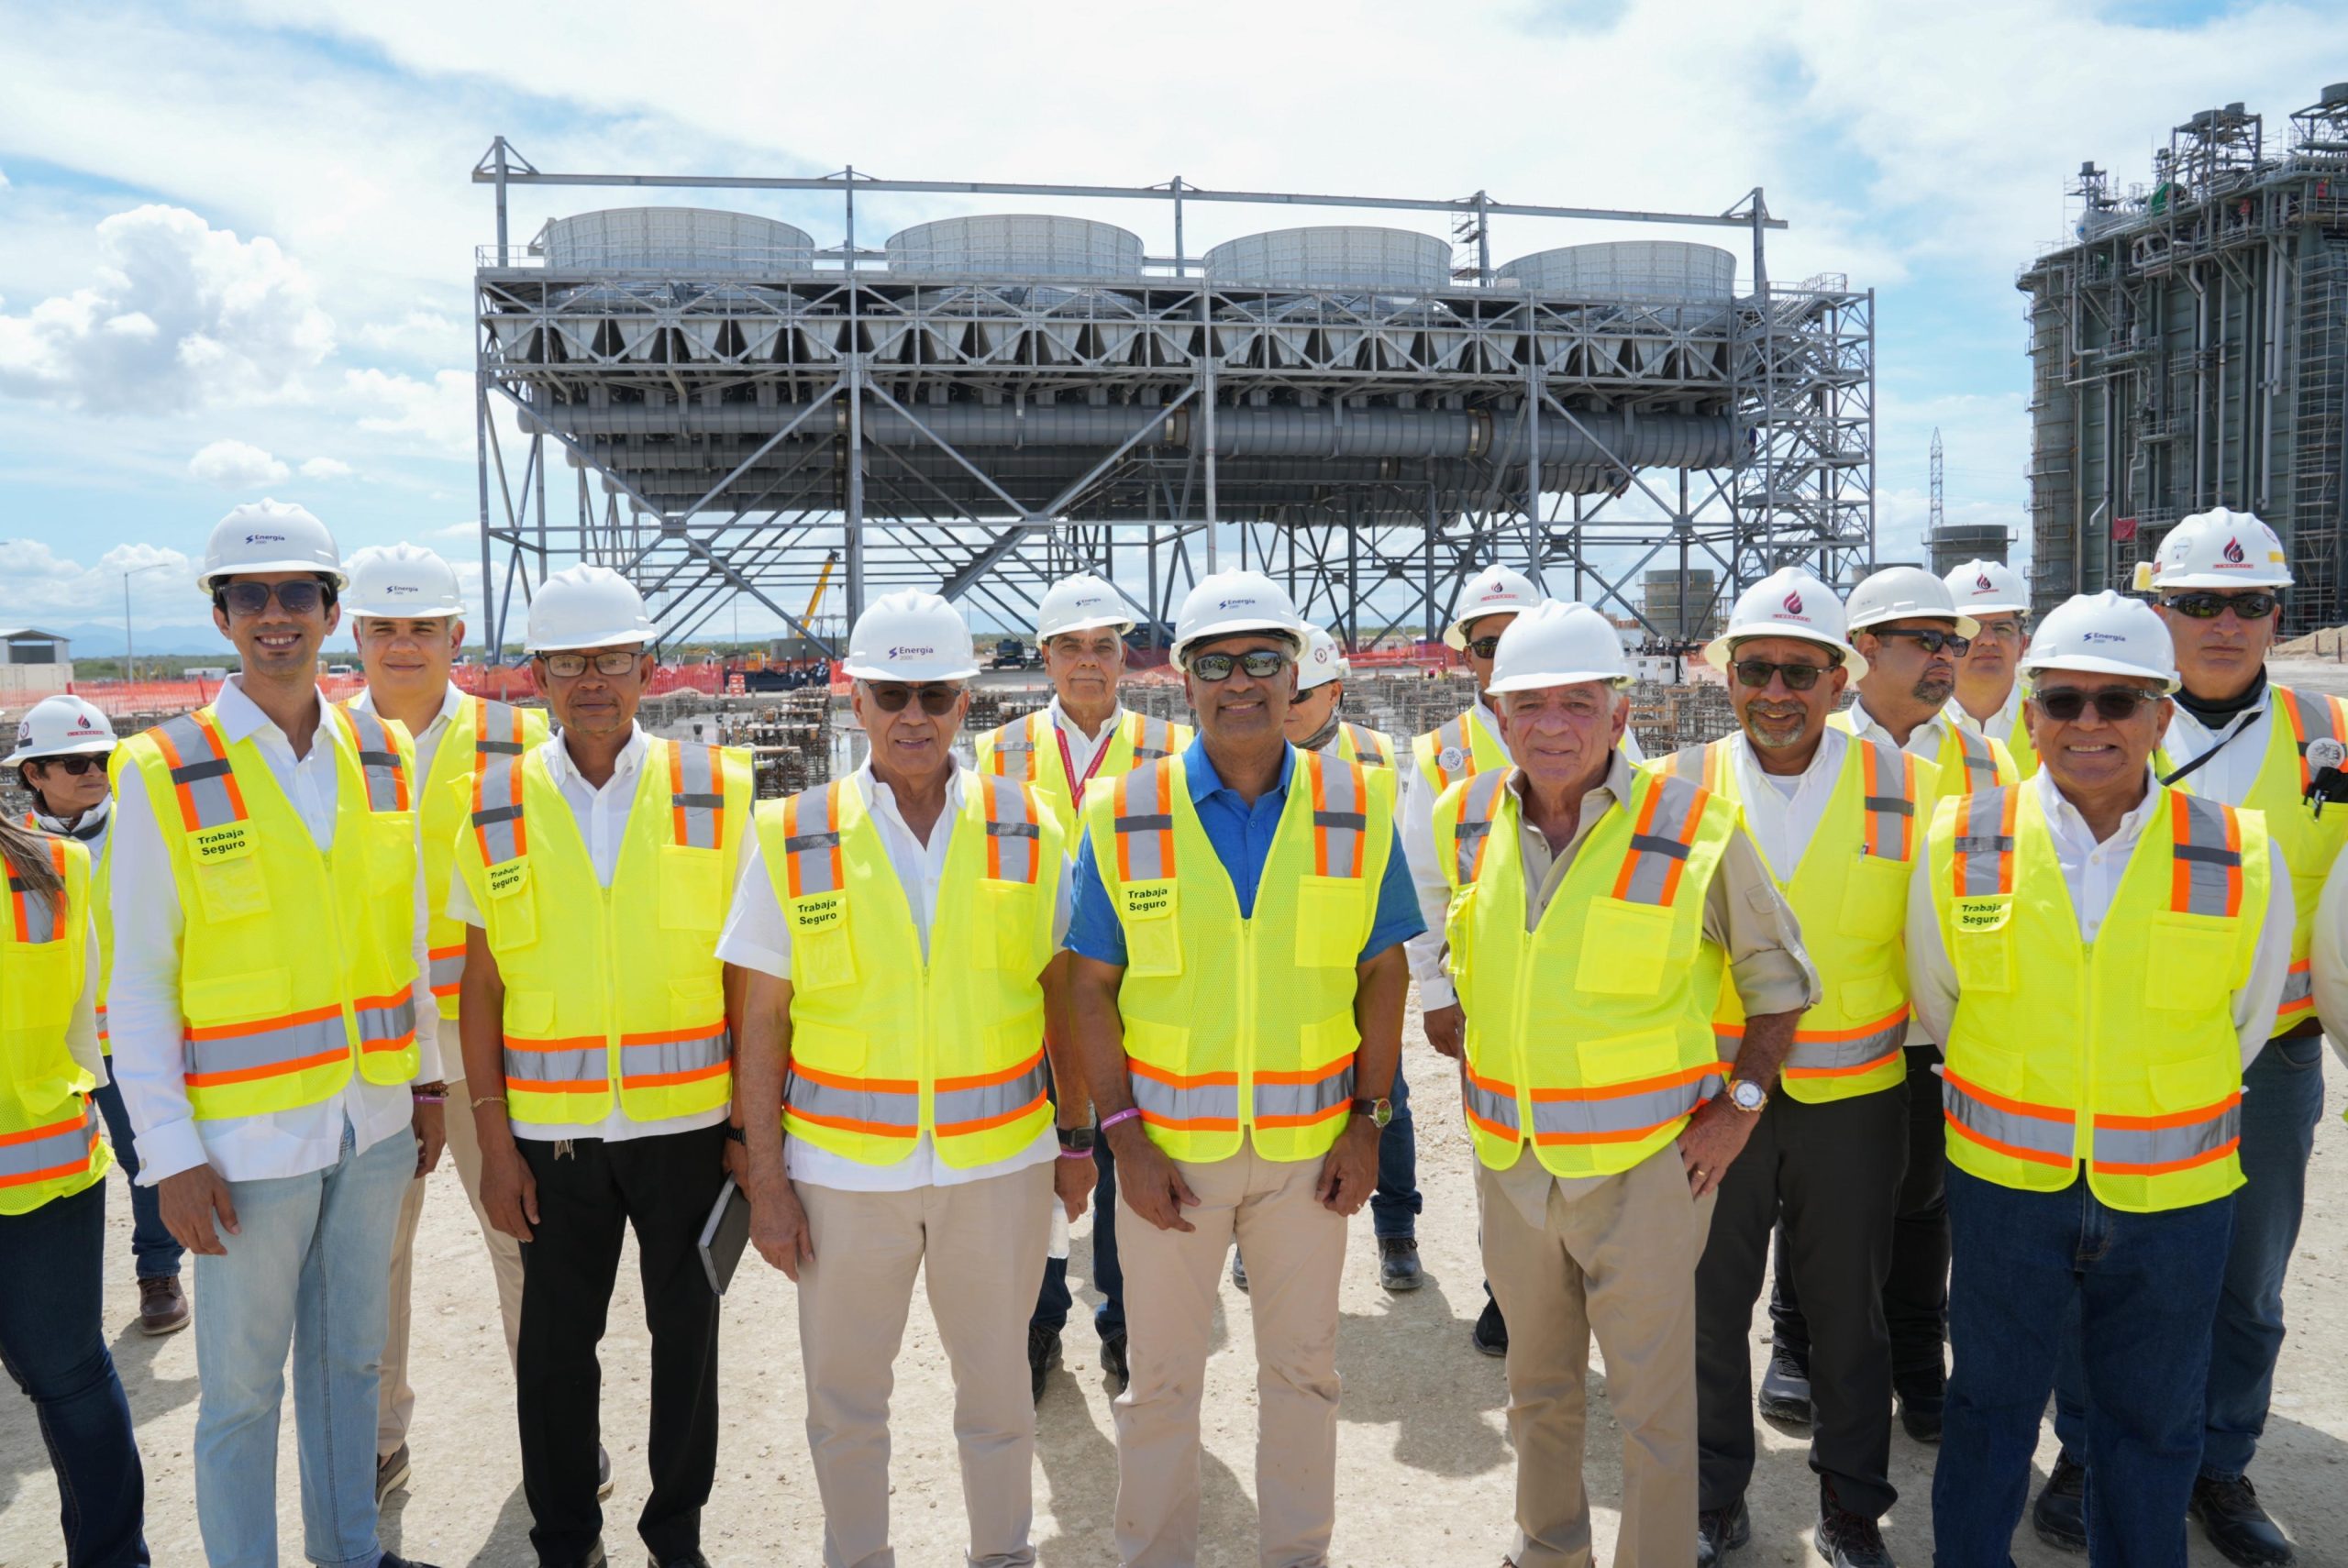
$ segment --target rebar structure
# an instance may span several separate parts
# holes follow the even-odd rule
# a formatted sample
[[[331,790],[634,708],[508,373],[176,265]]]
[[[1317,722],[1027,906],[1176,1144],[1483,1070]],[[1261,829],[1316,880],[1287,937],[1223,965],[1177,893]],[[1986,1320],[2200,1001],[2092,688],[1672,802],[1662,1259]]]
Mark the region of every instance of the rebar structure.
[[[2153,183],[2116,193],[2107,171],[2088,162],[2068,193],[2081,204],[2074,237],[2021,270],[2032,366],[2031,487],[2033,603],[2042,613],[2073,593],[2122,586],[2180,517],[2218,505],[2257,513],[2286,542],[2296,586],[2286,598],[2285,628],[2293,633],[2348,621],[2348,510],[2342,509],[2348,408],[2348,83],[2337,83],[2292,116],[2288,149],[2271,151],[2262,117],[2237,103],[2193,115],[2155,155]]]
[[[1757,189],[1723,214],[1686,215],[1445,200],[1206,191],[1180,180],[1139,188],[874,180],[556,173],[535,169],[499,138],[472,173],[496,192],[497,239],[476,259],[480,521],[487,646],[498,649],[536,582],[575,559],[613,565],[644,589],[665,643],[682,643],[746,598],[817,644],[801,609],[836,552],[847,624],[872,594],[908,585],[944,591],[980,623],[1024,629],[1049,580],[1083,569],[1116,582],[1150,639],[1161,641],[1184,592],[1209,569],[1247,565],[1283,578],[1304,612],[1355,646],[1446,620],[1460,582],[1493,559],[1519,566],[1555,594],[1598,604],[1667,641],[1638,586],[1661,570],[1710,599],[1791,562],[1846,583],[1874,561],[1874,296],[1833,274],[1784,287],[1767,276],[1766,234],[1782,226]],[[526,246],[507,232],[507,191],[514,185],[819,191],[840,202],[842,242],[828,248],[776,221],[681,208],[630,209],[554,221]],[[946,218],[859,247],[857,199],[881,193],[1110,200],[1171,207],[1174,254],[1154,258],[1124,229],[1068,217]],[[1727,251],[1667,244],[1570,247],[1493,267],[1488,234],[1494,215],[1726,227],[1750,238],[1745,291]],[[1185,211],[1199,202],[1442,213],[1455,241],[1385,228],[1290,229],[1187,251]]]

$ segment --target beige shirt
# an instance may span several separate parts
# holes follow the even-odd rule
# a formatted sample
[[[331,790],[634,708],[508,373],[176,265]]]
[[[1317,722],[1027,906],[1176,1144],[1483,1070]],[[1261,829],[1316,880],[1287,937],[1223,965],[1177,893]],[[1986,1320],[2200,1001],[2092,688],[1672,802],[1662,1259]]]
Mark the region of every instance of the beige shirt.
[[[1704,939],[1726,954],[1733,983],[1748,1016],[1800,1010],[1816,1004],[1822,993],[1817,973],[1802,946],[1798,919],[1777,886],[1755,845],[1741,825],[1729,840],[1707,891],[1703,921]],[[1562,885],[1582,845],[1610,806],[1628,804],[1632,787],[1632,766],[1618,751],[1612,757],[1605,778],[1583,797],[1575,834],[1561,850],[1553,851],[1545,834],[1520,812],[1519,830],[1527,893],[1527,930],[1534,928]],[[1528,1143],[1512,1167],[1493,1173],[1493,1183],[1532,1227],[1544,1227],[1552,1182],[1569,1200],[1588,1194],[1621,1176],[1557,1178],[1530,1154]],[[1519,773],[1508,786],[1523,800],[1527,780]],[[1678,1157],[1669,1146],[1654,1157]]]

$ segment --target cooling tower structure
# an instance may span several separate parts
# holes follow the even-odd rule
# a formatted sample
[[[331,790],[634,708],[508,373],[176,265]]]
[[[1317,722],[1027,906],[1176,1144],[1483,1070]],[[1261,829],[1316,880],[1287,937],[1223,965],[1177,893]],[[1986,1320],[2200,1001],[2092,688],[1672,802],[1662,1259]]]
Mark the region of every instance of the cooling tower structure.
[[[1873,559],[1873,296],[1830,274],[1788,288],[1767,275],[1767,212],[1757,191],[1725,215],[1679,215],[1439,200],[1135,187],[977,184],[869,179],[541,173],[499,139],[473,173],[496,191],[497,240],[477,258],[482,536],[488,635],[504,642],[532,583],[580,558],[614,565],[644,589],[665,642],[683,642],[744,598],[796,628],[830,555],[840,558],[828,610],[854,616],[872,595],[906,586],[947,592],[981,626],[1025,627],[1047,583],[1077,569],[1102,572],[1128,596],[1144,641],[1161,642],[1184,593],[1208,570],[1246,566],[1281,577],[1307,613],[1353,643],[1446,622],[1461,581],[1496,558],[1534,574],[1553,593],[1640,615],[1659,569],[1698,585],[1658,600],[1695,607],[1790,561],[1841,582]],[[509,234],[509,201],[594,187],[755,195],[798,219],[660,204],[553,216],[526,246]],[[1740,249],[1659,241],[1568,246],[1492,265],[1493,219],[1711,226]],[[919,216],[914,199],[1006,204],[1002,213],[938,216],[859,245],[857,208],[886,197],[892,216]],[[1352,209],[1390,223],[1264,226],[1234,220],[1230,208]],[[1208,213],[1235,236],[1200,252],[1185,241]]]

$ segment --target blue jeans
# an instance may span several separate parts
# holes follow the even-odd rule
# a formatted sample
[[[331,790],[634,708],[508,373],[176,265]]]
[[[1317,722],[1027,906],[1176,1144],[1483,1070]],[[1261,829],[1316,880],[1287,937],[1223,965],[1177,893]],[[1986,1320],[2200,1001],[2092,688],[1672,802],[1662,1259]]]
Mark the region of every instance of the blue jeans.
[[[1097,1332],[1103,1341],[1125,1333],[1122,1272],[1119,1263],[1115,1231],[1116,1186],[1114,1164],[1105,1141],[1096,1142],[1093,1155],[1098,1178],[1092,1197],[1092,1280],[1103,1297],[1093,1317]],[[1047,1328],[1056,1332],[1064,1329],[1073,1308],[1073,1296],[1067,1283],[1068,1259],[1048,1257],[1031,1326]]]
[[[294,1177],[227,1183],[240,1233],[220,1233],[226,1255],[195,1257],[195,1293],[205,1305],[194,1321],[201,1393],[193,1450],[199,1524],[210,1568],[274,1568],[278,1559],[274,1479],[287,1358],[291,1350],[305,1555],[323,1568],[372,1568],[381,1556],[374,1491],[379,1363],[385,1332],[391,1253],[400,1205],[415,1164],[415,1143],[403,1132],[359,1153],[347,1123],[338,1165]]]
[[[94,1090],[93,1099],[101,1110],[116,1161],[131,1183],[130,1198],[133,1220],[132,1242],[136,1278],[175,1278],[181,1274],[183,1250],[161,1221],[158,1189],[136,1184],[140,1165],[135,1151],[135,1135],[117,1086],[111,1081]]]
[[[2010,1541],[2027,1499],[2032,1461],[2064,1337],[2045,1331],[2076,1311],[2081,1324],[2081,1370],[2094,1403],[2084,1433],[2090,1568],[2181,1568],[2186,1560],[2185,1516],[2200,1453],[2205,1385],[2221,1271],[2232,1230],[2234,1198],[2149,1215],[2107,1209],[2080,1179],[2058,1193],[2026,1193],[1979,1179],[1951,1165],[1945,1177],[1953,1253],[1949,1317],[1953,1367],[1933,1493],[1936,1568],[2011,1568]]]
[[[1398,1060],[1390,1095],[1392,1116],[1379,1138],[1378,1184],[1369,1200],[1375,1235],[1380,1239],[1414,1237],[1416,1219],[1422,1211],[1423,1198],[1417,1186],[1415,1138],[1407,1082]]]
[[[2245,1071],[2239,1154],[2246,1183],[2234,1196],[2236,1210],[2211,1347],[2200,1473],[2217,1478],[2237,1478],[2248,1469],[2269,1412],[2275,1367],[2285,1335],[2282,1296],[2287,1264],[2301,1226],[2306,1173],[2323,1102],[2320,1035],[2271,1040]],[[2087,1419],[2087,1394],[2078,1372],[2076,1325],[2070,1325],[2056,1389],[2054,1426],[2066,1452],[2079,1459]]]
[[[0,1216],[0,1363],[34,1406],[61,1496],[61,1516],[68,1568],[116,1568],[150,1562],[143,1538],[143,1473],[127,1399],[102,1333],[102,1295],[105,1186],[103,1182],[21,1215]]]

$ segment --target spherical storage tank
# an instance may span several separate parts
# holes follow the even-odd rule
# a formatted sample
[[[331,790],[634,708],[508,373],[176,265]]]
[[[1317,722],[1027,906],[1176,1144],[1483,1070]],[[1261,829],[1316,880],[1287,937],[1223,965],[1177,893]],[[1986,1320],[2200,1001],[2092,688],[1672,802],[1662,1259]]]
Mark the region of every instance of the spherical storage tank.
[[[660,206],[602,210],[550,221],[544,231],[542,245],[549,267],[559,269],[642,271],[756,274],[813,269],[814,240],[808,233],[792,225],[748,214],[685,207]]]
[[[1412,293],[1448,286],[1452,249],[1444,240],[1420,233],[1378,227],[1337,226],[1285,229],[1242,237],[1210,248],[1203,260],[1209,279],[1232,285],[1322,289],[1359,289],[1383,293]]]
[[[1580,245],[1541,251],[1510,261],[1497,270],[1498,278],[1516,281],[1527,292],[1593,300],[1646,300],[1725,302],[1733,297],[1736,276],[1736,259],[1733,253],[1714,247],[1675,242],[1640,241]]]
[[[912,274],[968,276],[972,275],[1083,279],[1139,278],[1143,270],[1144,246],[1140,237],[1113,225],[1058,215],[1000,215],[949,218],[916,225],[893,235],[885,242],[890,271]]]

